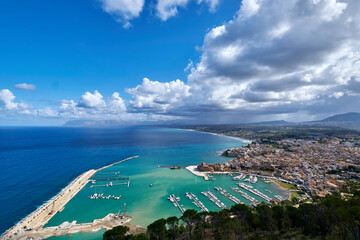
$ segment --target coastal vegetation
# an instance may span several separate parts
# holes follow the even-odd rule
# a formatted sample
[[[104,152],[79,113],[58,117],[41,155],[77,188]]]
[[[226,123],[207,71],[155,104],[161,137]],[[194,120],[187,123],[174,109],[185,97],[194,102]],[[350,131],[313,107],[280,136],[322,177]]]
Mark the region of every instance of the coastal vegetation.
[[[194,126],[187,126],[181,128],[189,129],[193,129],[197,131],[214,133],[229,136],[242,138],[246,139],[257,140],[261,139],[263,143],[269,142],[272,143],[276,141],[289,138],[298,139],[305,139],[314,138],[314,136],[320,137],[324,136],[331,137],[351,135],[359,135],[359,129],[348,129],[343,126],[329,125],[317,123],[311,124],[298,124],[276,125],[228,125]]]
[[[242,204],[234,205],[229,209],[225,209],[219,212],[198,212],[195,210],[186,210],[180,218],[175,217],[163,218],[155,221],[147,227],[147,233],[141,235],[126,235],[121,238],[110,238],[111,235],[116,236],[117,233],[111,230],[104,233],[104,239],[127,239],[131,240],[136,239],[161,240],[170,239],[174,240],[197,239],[231,240],[250,239],[360,239],[360,186],[358,182],[351,182],[342,189],[343,193],[337,192],[321,197],[314,197],[313,202],[303,202],[295,205],[290,201],[286,200],[281,203],[271,203],[273,204],[262,203],[255,207],[251,207]]]
[[[275,180],[271,180],[274,182],[284,188],[288,190],[295,190],[297,189],[296,186],[292,185],[294,184],[286,183],[281,181]]]

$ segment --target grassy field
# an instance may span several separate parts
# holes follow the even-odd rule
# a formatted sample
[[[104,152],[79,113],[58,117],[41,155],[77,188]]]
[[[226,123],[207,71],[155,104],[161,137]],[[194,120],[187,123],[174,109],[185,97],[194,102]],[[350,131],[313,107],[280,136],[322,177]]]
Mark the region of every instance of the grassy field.
[[[297,191],[292,191],[290,194],[290,199],[292,199],[294,197],[299,198],[297,197],[301,197],[302,193],[303,192]]]
[[[278,184],[282,187],[288,190],[294,190],[298,189],[293,185],[288,183],[280,182],[282,181],[272,180],[274,182]]]

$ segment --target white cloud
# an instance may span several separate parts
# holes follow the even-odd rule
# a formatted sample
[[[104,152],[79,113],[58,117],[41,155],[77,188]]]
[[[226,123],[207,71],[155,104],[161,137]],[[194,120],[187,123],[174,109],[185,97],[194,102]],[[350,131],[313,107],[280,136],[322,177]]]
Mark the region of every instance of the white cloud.
[[[198,4],[199,4],[203,2],[207,3],[209,6],[209,10],[212,12],[214,12],[219,3],[219,0],[198,0]]]
[[[14,95],[10,90],[6,89],[2,89],[1,91],[0,89],[0,107],[2,106],[6,109],[8,110],[17,109],[18,105],[18,103],[14,103],[15,96]]]
[[[250,17],[256,14],[258,11],[260,7],[262,0],[243,0],[242,3],[241,7],[239,11],[239,14],[241,18],[245,19]]]
[[[114,92],[112,96],[109,101],[108,108],[109,106],[110,111],[117,113],[121,112],[125,112],[126,110],[125,101],[121,98],[119,93],[118,92]]]
[[[106,104],[104,100],[103,101],[103,97],[96,89],[93,94],[89,92],[87,92],[83,95],[81,97],[80,102],[79,100],[78,105],[79,107],[90,108],[101,108],[106,106]]]
[[[177,107],[179,107],[184,104],[184,99],[190,96],[190,87],[183,82],[179,80],[168,82],[163,83],[156,81],[152,81],[144,77],[142,84],[135,87],[136,88],[127,89],[127,93],[132,94],[132,100],[130,100],[131,109],[134,111],[152,112],[163,113]]]
[[[287,0],[275,1],[253,0],[243,0],[242,5],[236,17],[227,23],[218,27],[213,28],[205,37],[200,62],[196,64],[188,78],[188,83],[192,90],[193,95],[199,96],[198,101],[215,109],[221,110],[248,111],[255,111],[260,114],[267,114],[272,111],[301,111],[306,107],[310,111],[321,105],[325,111],[324,104],[331,103],[326,99],[343,100],[344,96],[360,94],[357,82],[360,82],[360,62],[356,56],[360,56],[360,45],[358,41],[360,37],[360,18],[358,14],[360,7],[356,0],[339,1],[333,0]],[[336,110],[328,106],[329,111]]]
[[[21,84],[17,84],[14,86],[16,89],[25,90],[31,91],[36,89],[36,86],[32,84],[22,83]]]
[[[101,2],[103,10],[108,13],[115,17],[117,21],[123,23],[124,28],[127,28],[131,26],[130,20],[139,17],[139,16],[142,11],[144,6],[145,0],[98,0]]]
[[[187,5],[191,0],[158,0],[156,7],[157,12],[157,16],[163,21],[165,21],[172,17],[176,16],[178,13],[178,8],[185,8]],[[205,3],[209,5],[209,11],[214,12],[219,2],[219,0],[198,0],[197,2],[198,4]]]

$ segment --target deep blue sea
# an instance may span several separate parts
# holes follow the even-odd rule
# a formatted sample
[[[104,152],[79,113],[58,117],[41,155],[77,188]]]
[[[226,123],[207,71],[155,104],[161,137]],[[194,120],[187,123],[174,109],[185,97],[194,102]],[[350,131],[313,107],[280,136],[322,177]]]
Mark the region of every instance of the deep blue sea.
[[[108,129],[85,128],[44,127],[0,127],[0,234],[9,228],[59,192],[63,188],[76,177],[85,171],[106,165],[134,155],[140,155],[139,159],[125,163],[134,164],[132,169],[136,169],[139,173],[148,172],[152,169],[157,170],[157,165],[184,165],[197,164],[201,161],[212,162],[223,160],[217,155],[226,148],[242,146],[243,142],[232,138],[196,132],[173,129],[152,127],[129,127]]]

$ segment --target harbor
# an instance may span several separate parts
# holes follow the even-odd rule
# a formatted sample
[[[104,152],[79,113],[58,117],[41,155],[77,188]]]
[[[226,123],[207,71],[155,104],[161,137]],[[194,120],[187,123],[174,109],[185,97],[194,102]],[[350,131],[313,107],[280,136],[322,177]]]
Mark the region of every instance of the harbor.
[[[75,179],[59,193],[32,213],[22,220],[17,224],[5,232],[0,238],[6,240],[14,239],[18,239],[25,235],[30,235],[41,230],[45,224],[46,224],[52,219],[55,214],[64,210],[66,204],[74,197],[89,183],[91,178],[99,171],[129,160],[140,156],[133,156],[106,166],[96,170],[92,169],[83,173]]]
[[[41,228],[36,231],[27,231],[16,238],[20,240],[25,240],[29,239],[38,240],[55,236],[60,236],[68,234],[72,234],[80,232],[86,232],[97,231],[100,229],[104,229],[109,230],[116,226],[122,225],[126,226],[130,228],[130,232],[135,233],[146,232],[146,229],[139,226],[135,226],[128,223],[133,219],[128,216],[121,216],[117,214],[111,213],[101,219],[96,219],[92,222],[88,223],[76,223],[76,220],[69,222],[65,222],[58,226],[52,227]]]
[[[168,185],[177,187],[164,198],[172,203],[172,207],[162,211],[160,216],[166,217],[174,215],[179,216],[187,209],[197,209],[204,212],[213,211],[217,211],[245,201],[255,204],[265,200],[260,192],[265,192],[265,189],[260,190],[256,190],[259,186],[264,187],[275,187],[278,185],[264,183],[262,179],[250,185],[243,184],[245,177],[241,176],[241,180],[235,180],[253,191],[249,193],[239,190],[235,192],[242,194],[240,197],[231,194],[226,190],[231,190],[234,184],[233,178],[236,177],[228,174],[217,174],[215,181],[196,180],[197,178],[187,170],[174,171],[168,168],[160,168],[151,175],[146,176],[136,177],[130,174],[135,191],[130,188],[126,188],[130,180],[130,176],[128,181],[101,181],[97,183],[97,179],[110,179],[115,175],[119,177],[121,167],[116,166],[112,166],[109,171],[103,174],[93,172],[87,176],[88,187],[84,189],[84,193],[76,197],[77,201],[59,209],[60,213],[56,215],[56,220],[44,228],[60,226],[65,221],[72,223],[71,219],[78,219],[69,217],[71,213],[69,209],[74,208],[75,202],[85,202],[81,199],[89,199],[89,203],[83,206],[94,206],[86,211],[93,211],[102,206],[101,202],[106,201],[106,206],[110,206],[108,212],[112,212],[116,211],[116,202],[123,203],[129,203],[130,212],[129,215],[137,217],[131,222],[145,227],[149,222],[145,223],[142,220],[144,215],[139,215],[133,210],[143,206],[148,206],[148,209],[153,209],[152,204],[158,202],[154,196],[158,196],[158,192]],[[160,176],[168,180],[166,184],[153,180]],[[181,185],[177,184],[180,181],[191,191],[181,190]],[[144,200],[138,198],[136,192],[141,191]],[[91,219],[81,219],[81,223],[91,222]],[[156,202],[148,202],[147,194]],[[281,195],[272,188],[271,189],[274,195]],[[215,189],[217,192],[205,191],[209,188]],[[185,200],[180,201],[180,195],[186,196]],[[61,216],[68,216],[62,221],[58,218]],[[38,231],[34,229],[28,232],[35,232]],[[119,187],[120,185],[125,186],[125,188]],[[135,202],[130,199],[137,199]],[[170,180],[174,178],[174,182]],[[251,196],[253,193],[255,197]]]

